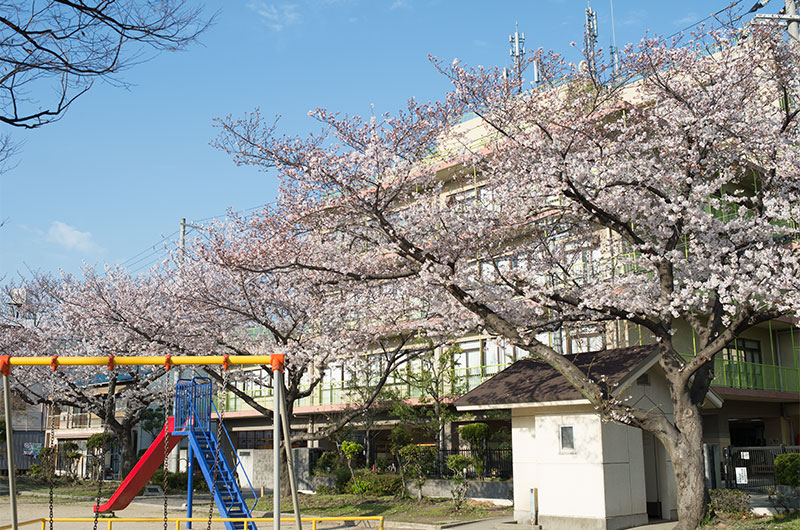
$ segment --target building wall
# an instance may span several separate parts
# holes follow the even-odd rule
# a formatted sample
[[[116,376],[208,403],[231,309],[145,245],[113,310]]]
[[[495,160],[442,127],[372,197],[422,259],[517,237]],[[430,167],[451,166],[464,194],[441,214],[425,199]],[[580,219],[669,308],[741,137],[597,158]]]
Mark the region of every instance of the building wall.
[[[600,419],[587,407],[512,408],[512,444],[514,448],[514,512],[517,523],[529,522],[531,518],[531,493],[534,488],[538,489],[540,521],[569,514],[574,518],[599,520],[605,518],[606,514],[602,492],[605,487],[603,472],[602,429]],[[573,425],[575,449],[572,453],[560,450],[559,429],[563,425]]]
[[[643,451],[642,433],[640,429],[617,423],[606,422],[601,424],[603,456],[603,467],[606,517],[628,517],[634,515],[639,515],[643,525],[647,523],[645,488],[645,477]]]

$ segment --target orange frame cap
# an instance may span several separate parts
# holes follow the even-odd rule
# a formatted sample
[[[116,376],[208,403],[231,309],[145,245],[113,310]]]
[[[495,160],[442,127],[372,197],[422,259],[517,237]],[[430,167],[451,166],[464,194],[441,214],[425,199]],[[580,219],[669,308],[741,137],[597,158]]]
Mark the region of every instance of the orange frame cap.
[[[284,368],[284,354],[271,354],[271,365],[273,370],[282,372]]]
[[[11,369],[10,360],[10,356],[6,355],[0,357],[0,374],[5,376],[9,376]]]

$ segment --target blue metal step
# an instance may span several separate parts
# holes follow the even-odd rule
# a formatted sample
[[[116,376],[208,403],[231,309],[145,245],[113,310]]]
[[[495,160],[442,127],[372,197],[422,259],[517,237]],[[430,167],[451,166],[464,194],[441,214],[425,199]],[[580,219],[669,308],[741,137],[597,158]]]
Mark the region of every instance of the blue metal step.
[[[219,451],[219,466],[215,473],[215,460],[218,444],[215,433],[209,430],[191,430],[188,437],[189,441],[192,445],[193,453],[212,492],[219,512],[225,517],[251,517],[251,511],[243,496],[236,479],[233,474],[222,450]],[[226,530],[244,530],[246,524],[242,522],[225,522]],[[252,530],[257,530],[255,523],[250,522],[248,527]]]

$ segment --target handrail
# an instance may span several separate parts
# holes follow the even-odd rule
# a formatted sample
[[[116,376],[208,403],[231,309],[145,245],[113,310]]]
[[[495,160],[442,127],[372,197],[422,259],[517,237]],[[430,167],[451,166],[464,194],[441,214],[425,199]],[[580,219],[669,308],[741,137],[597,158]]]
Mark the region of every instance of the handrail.
[[[376,516],[312,517],[306,516],[301,518],[301,522],[312,522],[312,530],[317,530],[317,523],[337,521],[345,522],[368,521],[379,521],[378,530],[384,530],[384,516]],[[99,521],[107,525],[107,530],[113,530],[114,523],[138,522],[143,523],[163,523],[165,519],[153,517],[116,517],[112,518],[100,518]],[[223,517],[215,518],[211,521],[218,522],[232,522],[257,523],[274,521],[273,517],[249,517],[243,518]],[[208,518],[192,517],[167,517],[166,522],[175,523],[175,529],[180,530],[182,527],[181,523],[192,522],[207,522]],[[59,517],[54,517],[52,521],[60,523],[93,523],[95,518],[85,517],[81,518]],[[19,527],[38,525],[43,529],[50,519],[43,517],[17,523]],[[295,517],[279,517],[280,522],[295,522]],[[11,530],[13,525],[4,525],[0,530]]]
[[[233,453],[237,463],[231,471],[232,475],[235,474],[236,469],[241,466],[242,472],[246,480],[254,499],[254,503],[252,507],[249,507],[250,511],[254,509],[258,501],[258,497],[239,457],[238,452],[234,450]],[[231,448],[234,447],[226,427],[222,422],[222,418],[213,401],[211,403],[214,410],[222,425],[222,430],[225,434]]]
[[[231,448],[233,448],[233,444],[222,418],[211,397],[211,379],[206,377],[194,377],[190,380],[186,379],[179,380],[176,386],[175,410],[176,422],[183,418],[178,418],[179,410],[178,404],[179,400],[183,401],[182,405],[191,411],[192,421],[187,421],[190,428],[186,429],[185,423],[181,423],[183,431],[189,430],[194,433],[199,431],[208,446],[212,447],[211,439],[209,438],[211,409],[215,412]],[[258,497],[239,457],[237,451],[232,451],[236,459],[236,464],[231,471],[231,481],[236,480],[235,473],[240,466],[254,500],[253,506],[249,506],[240,489],[233,487],[223,475],[220,476],[232,501],[235,497],[252,511],[257,503]],[[204,392],[206,386],[208,390],[208,395],[203,394],[202,398],[207,398],[210,405],[208,416],[199,414],[195,404],[198,389]],[[221,452],[222,440],[217,440],[218,447],[216,451],[220,461],[226,457]],[[188,386],[190,398],[186,399],[185,394]],[[177,389],[182,386],[183,396]],[[220,466],[219,462],[215,457],[215,465]]]

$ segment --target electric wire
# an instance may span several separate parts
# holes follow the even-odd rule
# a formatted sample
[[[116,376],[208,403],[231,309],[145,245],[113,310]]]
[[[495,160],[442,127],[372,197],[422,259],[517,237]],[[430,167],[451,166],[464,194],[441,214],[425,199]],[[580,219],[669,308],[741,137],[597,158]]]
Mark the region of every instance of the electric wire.
[[[725,7],[713,13],[698,21],[694,22],[690,24],[684,28],[677,31],[666,37],[666,39],[669,39],[680,34],[682,34],[686,31],[692,29],[726,11],[732,9],[742,2],[744,0],[734,0]],[[731,21],[734,23],[739,21],[744,15],[743,13]]]

